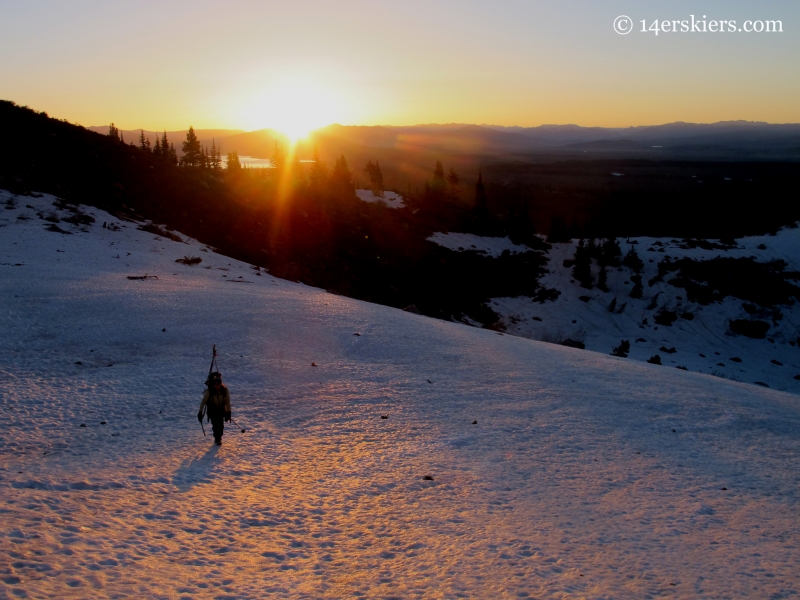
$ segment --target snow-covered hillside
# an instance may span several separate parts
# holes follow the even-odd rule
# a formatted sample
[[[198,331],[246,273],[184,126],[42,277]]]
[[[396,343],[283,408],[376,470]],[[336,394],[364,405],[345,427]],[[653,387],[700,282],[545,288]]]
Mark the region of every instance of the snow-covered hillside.
[[[676,273],[659,278],[659,263],[666,258],[674,262],[683,259],[707,261],[717,258],[755,258],[758,262],[785,261],[787,271],[800,273],[800,228],[785,228],[772,235],[741,238],[734,245],[708,244],[706,249],[693,243],[675,239],[635,238],[620,241],[622,255],[634,247],[643,262],[641,298],[630,297],[635,284],[633,270],[624,266],[607,268],[607,292],[597,288],[601,269],[595,261],[592,265],[593,287],[588,291],[575,278],[570,264],[576,253],[577,240],[553,244],[548,254],[548,273],[541,278],[541,285],[560,292],[555,301],[535,302],[529,297],[494,298],[489,305],[500,316],[508,333],[533,339],[560,343],[570,340],[584,344],[586,349],[608,354],[625,340],[631,345],[628,358],[643,361],[658,359],[664,366],[681,368],[729,379],[800,393],[800,305],[794,301],[766,310],[730,295],[706,305],[691,300],[686,290],[669,283]],[[456,251],[474,251],[497,257],[502,249],[514,250],[509,238],[488,238],[460,233],[438,233],[428,239]],[[762,340],[732,333],[730,321],[758,319],[771,326]],[[517,252],[526,250],[524,246],[517,246]]]
[[[514,243],[507,237],[487,237],[471,234],[452,232],[436,232],[427,239],[430,241],[454,251],[470,251],[496,258],[507,252],[511,254],[524,253],[532,250],[526,246]]]
[[[356,189],[356,195],[360,200],[371,203],[384,203],[387,207],[397,209],[404,206],[404,200],[402,196],[396,192],[388,191],[383,192],[383,196],[378,196],[374,194],[372,190],[362,189]]]
[[[799,575],[800,400],[794,395],[705,375],[548,344],[364,303],[274,278],[192,241],[176,242],[96,210],[54,206],[52,196],[14,198],[4,192],[0,214],[1,427],[0,438],[0,597],[151,598],[643,598],[657,596],[720,598],[783,598],[800,594]],[[221,448],[204,437],[195,416],[214,343],[232,395],[234,418],[247,432],[228,426]],[[196,266],[174,262],[183,258],[203,258]]]

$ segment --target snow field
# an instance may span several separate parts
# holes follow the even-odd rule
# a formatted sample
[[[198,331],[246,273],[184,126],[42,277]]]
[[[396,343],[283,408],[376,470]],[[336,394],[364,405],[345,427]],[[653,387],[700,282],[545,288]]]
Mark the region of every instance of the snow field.
[[[677,243],[651,238],[632,238],[633,245],[620,239],[623,255],[633,246],[645,265],[642,274],[644,293],[641,299],[630,298],[632,272],[626,267],[608,269],[608,293],[595,288],[586,290],[573,280],[571,269],[563,268],[563,260],[574,257],[576,242],[554,244],[549,254],[548,274],[541,278],[542,285],[560,290],[562,294],[553,302],[535,303],[525,298],[494,298],[490,306],[503,317],[510,333],[536,339],[555,340],[569,338],[583,341],[589,350],[608,353],[624,339],[629,340],[631,347],[630,359],[645,361],[657,354],[666,367],[682,366],[689,370],[747,383],[761,382],[772,388],[800,393],[800,348],[797,344],[800,333],[800,304],[778,306],[784,318],[771,327],[766,339],[753,339],[729,333],[729,320],[751,318],[743,308],[743,301],[729,296],[721,302],[704,306],[688,300],[686,290],[673,286],[665,281],[649,286],[648,282],[658,274],[658,262],[666,256],[707,260],[719,256],[735,258],[755,256],[762,262],[780,259],[788,261],[787,271],[800,271],[800,229],[783,229],[775,236],[761,236],[737,240],[737,247],[730,250],[681,249]],[[693,314],[693,320],[679,318],[670,326],[659,325],[653,318],[662,308],[679,313],[687,312]],[[594,263],[593,274],[596,283],[600,270]],[[613,314],[608,308],[616,297],[616,310]],[[671,354],[661,348],[675,349]]]
[[[513,254],[529,252],[531,249],[524,245],[513,243],[507,236],[502,238],[479,236],[474,234],[451,232],[436,232],[427,239],[432,242],[455,251],[471,251],[497,258],[505,251]]]
[[[390,191],[384,191],[383,197],[376,196],[372,190],[364,189],[356,189],[356,195],[360,200],[371,203],[381,203],[390,208],[398,209],[405,206],[403,196],[397,193]]]
[[[538,342],[413,315],[280,280],[210,251],[197,242],[173,243],[88,207],[98,221],[84,228],[57,223],[71,235],[48,231],[36,214],[52,208],[52,196],[16,198],[17,207],[0,212],[0,322],[3,326],[0,401],[7,422],[0,432],[0,597],[152,598],[489,598],[789,597],[798,593],[798,485],[800,481],[800,411],[797,396],[731,381]],[[234,417],[247,433],[227,425],[222,448],[203,437],[195,416],[214,342],[219,350],[219,365],[231,390]],[[173,262],[182,256],[201,256],[204,262],[192,267]],[[148,273],[159,279],[127,280]]]
[[[766,339],[753,339],[729,333],[729,320],[753,318],[743,308],[744,301],[729,296],[721,302],[704,306],[688,300],[686,290],[667,283],[675,274],[668,274],[664,280],[649,287],[648,282],[658,274],[658,262],[664,258],[706,260],[722,257],[738,258],[755,257],[761,262],[785,260],[789,271],[800,272],[800,228],[786,228],[774,235],[756,236],[738,239],[735,247],[728,249],[685,248],[679,240],[641,237],[619,240],[623,255],[634,247],[645,264],[642,273],[643,295],[641,299],[630,298],[633,272],[628,267],[607,268],[608,291],[583,288],[573,277],[571,268],[563,266],[564,260],[573,259],[578,241],[555,243],[547,254],[549,271],[539,280],[542,286],[561,292],[557,300],[538,303],[527,297],[492,298],[488,305],[498,314],[508,333],[532,339],[557,343],[570,339],[584,343],[588,350],[608,354],[624,340],[631,342],[630,360],[646,361],[657,354],[665,367],[679,367],[736,381],[765,384],[773,388],[800,394],[800,343],[800,304],[778,306],[783,318],[771,327]],[[528,251],[527,247],[513,244],[508,238],[480,237],[472,234],[439,232],[430,237],[430,241],[455,251],[477,251],[496,258],[505,250],[515,253]],[[693,315],[691,320],[679,318],[670,326],[659,325],[653,318],[662,309]],[[593,261],[592,272],[596,284],[599,277],[599,266]],[[756,317],[769,321],[769,317]]]

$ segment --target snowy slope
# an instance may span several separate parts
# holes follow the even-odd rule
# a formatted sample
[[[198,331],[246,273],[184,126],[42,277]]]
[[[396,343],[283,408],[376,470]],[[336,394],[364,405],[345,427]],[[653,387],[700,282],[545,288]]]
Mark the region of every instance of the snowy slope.
[[[370,203],[382,203],[390,208],[394,208],[397,209],[405,206],[403,196],[397,193],[390,191],[385,191],[383,197],[377,196],[374,194],[372,190],[362,189],[356,189],[356,196],[361,200]]]
[[[644,293],[641,299],[630,298],[633,272],[628,267],[608,268],[608,291],[583,288],[563,262],[575,256],[577,241],[553,244],[548,254],[548,272],[540,280],[541,285],[561,292],[557,300],[540,303],[526,297],[492,299],[489,306],[500,315],[508,333],[533,339],[558,343],[567,340],[580,341],[589,350],[608,354],[625,339],[632,346],[628,359],[645,361],[657,355],[664,366],[679,367],[737,381],[759,384],[800,394],[800,304],[778,306],[783,318],[771,327],[767,339],[753,339],[730,333],[729,320],[749,318],[741,300],[729,296],[722,301],[705,306],[688,300],[686,291],[663,281],[647,285],[658,273],[658,262],[664,258],[706,260],[722,257],[738,258],[755,257],[760,262],[785,260],[788,271],[800,271],[800,228],[785,228],[772,235],[738,239],[734,247],[713,249],[689,248],[679,240],[641,237],[620,241],[623,255],[633,246],[645,264],[642,273]],[[456,251],[477,250],[496,257],[512,243],[507,238],[489,238],[460,233],[436,233],[429,240]],[[662,309],[691,315],[691,320],[679,318],[670,326],[660,325],[653,319]],[[592,267],[594,282],[599,280],[599,268],[595,261]],[[520,252],[528,249],[518,245]]]
[[[427,239],[432,242],[455,251],[470,251],[496,258],[507,252],[511,254],[524,253],[532,250],[528,247],[520,244],[514,244],[507,236],[502,238],[479,236],[474,234],[453,232],[436,232]]]
[[[421,317],[272,278],[189,240],[175,243],[91,208],[95,224],[65,224],[70,214],[46,196],[16,198],[0,212],[1,404],[5,422],[0,431],[0,597],[151,598],[501,598],[790,597],[800,592],[797,514],[800,477],[800,404],[796,395]],[[232,393],[234,416],[246,433],[229,426],[220,449],[203,436],[195,417],[213,342],[218,345],[220,366]],[[203,257],[196,267],[173,262],[186,255]],[[146,273],[159,279],[128,280]]]

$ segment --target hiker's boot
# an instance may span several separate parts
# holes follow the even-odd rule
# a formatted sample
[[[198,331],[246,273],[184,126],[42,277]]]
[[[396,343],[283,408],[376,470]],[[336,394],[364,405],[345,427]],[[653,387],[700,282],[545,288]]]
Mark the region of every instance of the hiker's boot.
[[[219,438],[215,438],[215,444],[217,445],[221,445],[221,438],[217,437]]]

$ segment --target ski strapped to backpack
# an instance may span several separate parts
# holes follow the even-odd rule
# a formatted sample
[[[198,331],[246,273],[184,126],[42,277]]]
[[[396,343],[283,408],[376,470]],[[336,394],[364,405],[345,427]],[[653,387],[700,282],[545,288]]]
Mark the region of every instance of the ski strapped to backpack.
[[[212,346],[212,359],[208,375],[206,382],[206,388],[210,389],[212,385],[212,381],[215,376],[221,376],[217,363],[217,355],[216,346],[214,343]]]
[[[212,360],[209,369],[209,371],[205,385],[204,393],[212,389],[213,381],[216,377],[221,380],[222,375],[221,374],[217,362],[217,356],[216,345],[212,344]],[[204,411],[203,416],[210,420],[208,413],[209,404],[207,403],[204,407]],[[230,420],[239,428],[241,433],[245,433],[247,430],[236,423],[231,416]],[[205,437],[205,430],[203,426],[203,431]],[[202,428],[202,417],[200,420]]]
[[[205,385],[204,393],[211,389],[212,381],[215,376],[221,376],[218,369],[216,359],[217,355],[216,346],[214,343],[212,346],[212,359]],[[202,419],[204,417],[208,417],[208,407],[207,405],[203,407],[203,411],[200,415],[199,419],[204,436],[205,438],[206,434]],[[214,367],[217,367],[215,372]]]

